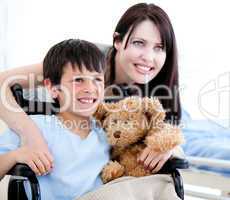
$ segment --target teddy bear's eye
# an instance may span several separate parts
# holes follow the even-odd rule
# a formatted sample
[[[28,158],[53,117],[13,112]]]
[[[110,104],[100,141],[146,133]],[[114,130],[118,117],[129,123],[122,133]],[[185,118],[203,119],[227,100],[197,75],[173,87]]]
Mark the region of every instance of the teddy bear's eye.
[[[124,124],[127,125],[128,123],[128,121],[124,121]]]
[[[117,131],[113,133],[114,137],[116,138],[120,138],[121,131]]]
[[[114,118],[113,123],[117,123],[117,119],[115,119]]]

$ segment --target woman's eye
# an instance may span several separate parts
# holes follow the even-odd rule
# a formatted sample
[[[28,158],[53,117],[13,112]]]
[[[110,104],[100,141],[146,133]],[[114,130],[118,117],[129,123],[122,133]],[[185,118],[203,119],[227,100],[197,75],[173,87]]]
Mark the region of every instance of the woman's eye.
[[[144,42],[142,41],[133,41],[132,43],[136,46],[144,46]]]
[[[155,49],[154,50],[158,52],[163,51],[164,50],[163,46],[157,46],[153,48]]]

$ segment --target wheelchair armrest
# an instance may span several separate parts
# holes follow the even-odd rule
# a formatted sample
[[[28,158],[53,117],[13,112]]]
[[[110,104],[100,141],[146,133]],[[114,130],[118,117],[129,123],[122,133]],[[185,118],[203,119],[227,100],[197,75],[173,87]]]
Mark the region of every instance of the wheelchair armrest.
[[[159,172],[160,173],[170,173],[176,170],[177,169],[187,169],[189,167],[189,163],[186,159],[178,158],[171,158],[173,159],[169,159],[164,165]]]
[[[179,169],[185,169],[189,167],[189,163],[186,159],[178,158],[172,158],[167,161],[158,173],[159,174],[170,174],[172,177],[174,183],[176,194],[177,192],[178,197],[179,197],[183,200],[184,200],[184,194],[183,181],[181,176],[178,170]]]
[[[21,107],[23,108],[25,105],[25,101],[23,97],[23,89],[21,85],[16,83],[17,84],[15,84],[11,87],[11,91],[16,101],[20,106]]]
[[[26,177],[31,180],[31,181],[36,183],[37,181],[36,175],[35,174],[29,166],[25,164],[19,163],[17,164],[10,169],[7,173],[9,175],[21,176]]]
[[[47,115],[55,114],[59,112],[59,107],[60,107],[59,103],[57,99],[54,99],[54,102],[46,102],[35,100],[29,100],[24,98],[23,95],[23,89],[21,85],[16,83],[11,87],[11,91],[16,101],[21,108],[29,115],[36,115],[40,114]]]
[[[28,180],[30,183],[32,196],[32,200],[39,200],[41,199],[40,194],[40,188],[39,183],[35,174],[28,165],[19,163],[17,164],[11,168],[7,174],[9,175],[13,175],[13,180],[11,184],[9,186],[9,192],[8,192],[10,197],[12,197],[8,199],[27,199],[25,194],[21,194],[25,192],[24,185],[23,185],[25,180]]]

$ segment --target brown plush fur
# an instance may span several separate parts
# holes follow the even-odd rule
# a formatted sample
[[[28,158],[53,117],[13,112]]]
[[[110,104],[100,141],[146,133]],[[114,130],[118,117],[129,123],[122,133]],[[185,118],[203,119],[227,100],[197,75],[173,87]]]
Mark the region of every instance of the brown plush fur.
[[[122,176],[136,176],[136,177],[149,175],[152,173],[146,170],[145,170],[143,166],[137,162],[137,158],[146,146],[153,150],[159,152],[165,152],[172,149],[183,142],[183,137],[179,128],[168,124],[164,123],[165,113],[162,106],[158,100],[152,98],[128,97],[116,103],[105,103],[100,105],[95,115],[96,119],[100,121],[102,126],[105,130],[109,144],[111,144],[112,148],[111,161],[105,166],[102,172],[102,181],[105,183]]]

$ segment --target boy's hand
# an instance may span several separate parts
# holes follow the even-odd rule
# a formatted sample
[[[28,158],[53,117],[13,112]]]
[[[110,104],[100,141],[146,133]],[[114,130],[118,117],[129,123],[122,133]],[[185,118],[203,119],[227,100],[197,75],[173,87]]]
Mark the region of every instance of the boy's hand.
[[[146,170],[150,170],[152,173],[156,173],[162,168],[165,163],[170,157],[172,154],[172,150],[168,151],[164,153],[161,153],[150,150],[147,146],[143,151],[139,157],[137,161],[142,164],[143,164]]]
[[[28,165],[35,173],[37,175],[44,175],[50,172],[52,168],[52,164],[49,160],[45,153],[42,152],[35,148],[35,149],[31,147],[28,145],[24,145],[16,150],[16,162],[19,163],[24,163]]]

